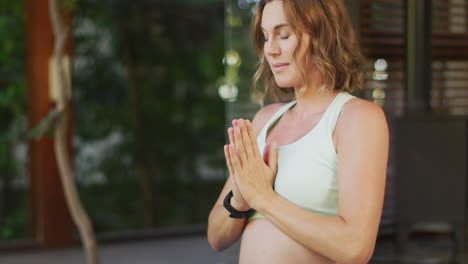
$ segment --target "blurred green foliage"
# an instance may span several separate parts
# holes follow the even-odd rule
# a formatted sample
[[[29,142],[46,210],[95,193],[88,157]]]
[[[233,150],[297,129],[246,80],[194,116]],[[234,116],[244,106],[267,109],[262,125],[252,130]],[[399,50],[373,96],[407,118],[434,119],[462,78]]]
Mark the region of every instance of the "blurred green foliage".
[[[24,6],[23,1],[16,1],[0,0],[0,51],[0,239],[11,239],[25,237],[27,234],[27,216],[26,218],[27,206],[25,196],[25,185],[18,184],[18,179],[16,173],[16,166],[21,166],[15,163],[14,156],[15,148],[24,140],[25,132],[24,116],[25,114],[25,43]]]
[[[25,51],[24,20],[24,9],[22,1],[10,1],[2,0],[0,6],[0,33],[2,37],[0,41],[0,100],[1,120],[10,121],[24,113],[25,105]],[[1,131],[4,132],[9,124],[9,122],[1,122]]]
[[[1,239],[15,239],[24,238],[28,236],[27,231],[28,219],[27,210],[24,208],[17,208],[11,212],[4,222],[0,231],[0,235]],[[24,196],[24,193],[19,193],[19,195]]]
[[[102,1],[80,0],[74,12],[74,90],[76,134],[78,138],[76,147],[79,158],[88,148],[101,153],[98,161],[89,160],[93,165],[78,172],[81,196],[98,232],[113,232],[155,227],[206,224],[208,213],[215,201],[223,183],[224,159],[222,149],[224,138],[224,103],[217,94],[216,81],[225,73],[222,61],[224,50],[224,5],[222,1],[117,1]],[[204,182],[200,167],[218,170],[221,177],[216,181]],[[95,146],[104,142],[108,146],[104,152]]]

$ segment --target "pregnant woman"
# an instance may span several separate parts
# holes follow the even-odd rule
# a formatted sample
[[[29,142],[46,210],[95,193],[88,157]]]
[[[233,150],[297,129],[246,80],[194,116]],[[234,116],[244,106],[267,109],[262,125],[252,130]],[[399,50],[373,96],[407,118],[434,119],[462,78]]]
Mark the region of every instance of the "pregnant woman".
[[[387,122],[382,109],[373,103],[352,96],[349,92],[362,87],[361,56],[350,21],[342,0],[259,0],[253,31],[254,42],[260,58],[258,70],[254,78],[254,83],[261,81],[269,100],[273,103],[260,109],[252,122],[243,119],[233,120],[233,125],[228,131],[230,142],[224,147],[226,160],[230,175],[209,217],[208,230],[208,241],[215,250],[219,251],[228,247],[241,238],[240,263],[270,264],[279,263],[368,263],[373,253],[383,205],[389,141]],[[285,98],[290,98],[286,103],[279,103]]]

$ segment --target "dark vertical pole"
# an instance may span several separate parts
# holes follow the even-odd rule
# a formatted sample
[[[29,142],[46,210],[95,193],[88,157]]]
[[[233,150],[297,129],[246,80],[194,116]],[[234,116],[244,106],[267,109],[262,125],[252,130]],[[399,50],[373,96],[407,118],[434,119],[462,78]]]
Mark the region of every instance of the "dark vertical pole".
[[[414,0],[408,0],[406,3],[406,79],[406,114],[430,112],[430,99],[431,83],[432,79],[431,74],[431,66],[432,62],[431,57],[431,7],[432,1]]]
[[[70,245],[74,239],[74,232],[73,223],[66,205],[56,161],[52,136],[44,135],[38,140],[29,140],[29,173],[30,177],[29,210],[31,234],[45,246],[59,246]],[[26,0],[26,4],[27,78],[27,110],[29,130],[37,126],[41,120],[45,118],[54,105],[49,95],[49,61],[53,52],[53,36],[47,0]],[[67,55],[71,55],[71,44],[68,40]],[[69,144],[71,148],[71,132],[69,132]],[[71,26],[71,16],[66,21]]]
[[[357,40],[359,41],[360,37],[360,5],[361,1],[345,1],[345,5],[348,11],[349,16],[354,29]]]

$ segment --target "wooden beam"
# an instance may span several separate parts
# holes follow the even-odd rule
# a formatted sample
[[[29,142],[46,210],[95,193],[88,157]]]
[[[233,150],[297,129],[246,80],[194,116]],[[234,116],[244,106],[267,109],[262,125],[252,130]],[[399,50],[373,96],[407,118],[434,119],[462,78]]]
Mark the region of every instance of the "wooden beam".
[[[64,246],[73,244],[74,238],[74,226],[66,204],[57,167],[53,144],[53,139],[50,135],[46,135],[37,140],[29,140],[29,173],[30,180],[29,203],[30,231],[32,236],[45,246]],[[27,103],[28,125],[29,131],[37,125],[47,115],[55,103],[49,98],[49,60],[53,52],[53,36],[47,0],[26,0],[26,28],[27,70]],[[72,124],[70,120],[69,129],[69,148],[71,152],[71,138]],[[67,49],[67,53],[71,58],[71,36]],[[68,15],[67,24],[71,26],[71,15]],[[71,110],[68,115],[72,116]]]

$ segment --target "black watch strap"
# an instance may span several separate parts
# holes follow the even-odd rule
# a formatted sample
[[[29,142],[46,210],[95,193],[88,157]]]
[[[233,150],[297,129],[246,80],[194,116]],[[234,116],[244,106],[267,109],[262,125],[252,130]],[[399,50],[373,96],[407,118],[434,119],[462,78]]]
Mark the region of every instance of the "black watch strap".
[[[255,210],[251,209],[247,211],[239,211],[232,207],[230,203],[231,197],[232,199],[233,195],[232,189],[226,196],[224,200],[223,204],[226,209],[226,210],[230,212],[230,215],[228,215],[232,218],[236,218],[241,219],[246,217],[250,215],[250,214]]]

